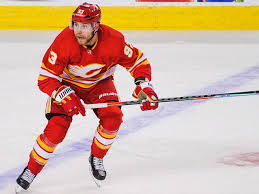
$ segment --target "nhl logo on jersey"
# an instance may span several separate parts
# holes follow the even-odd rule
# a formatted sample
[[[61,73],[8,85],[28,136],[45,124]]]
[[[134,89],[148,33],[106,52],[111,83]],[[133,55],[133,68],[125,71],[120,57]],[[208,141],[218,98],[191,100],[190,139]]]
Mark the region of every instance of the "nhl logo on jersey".
[[[90,54],[93,52],[90,50],[87,51],[89,55]]]

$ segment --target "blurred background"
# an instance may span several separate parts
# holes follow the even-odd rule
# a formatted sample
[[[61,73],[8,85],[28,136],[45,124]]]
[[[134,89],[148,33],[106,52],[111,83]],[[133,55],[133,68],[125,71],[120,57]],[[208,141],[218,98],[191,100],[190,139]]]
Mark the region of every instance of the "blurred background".
[[[201,2],[181,0],[108,0],[104,1],[100,0],[88,0],[89,3],[97,3],[102,7],[103,17],[102,22],[120,30],[259,30],[259,25],[258,12],[259,0],[246,0],[242,1],[238,0],[233,1],[231,0],[209,0]],[[60,30],[69,24],[71,14],[76,6],[85,1],[83,0],[6,0],[1,0],[0,5],[0,29],[21,29]]]

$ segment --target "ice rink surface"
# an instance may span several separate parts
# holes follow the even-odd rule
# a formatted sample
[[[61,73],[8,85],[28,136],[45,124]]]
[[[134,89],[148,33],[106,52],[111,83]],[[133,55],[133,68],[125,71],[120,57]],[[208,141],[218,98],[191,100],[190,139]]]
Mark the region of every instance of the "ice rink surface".
[[[99,194],[138,194],[142,193],[155,194],[258,194],[259,166],[259,96],[238,97],[184,102],[162,103],[157,111],[142,112],[137,105],[123,107],[124,119],[118,138],[105,158],[104,163],[108,174],[107,179],[101,188],[97,188],[90,176],[88,169],[88,159],[91,141],[98,123],[97,119],[91,110],[87,110],[87,117],[75,116],[73,122],[65,140],[56,150],[55,155],[48,163],[45,169],[36,178],[30,188],[26,193],[31,194]],[[257,90],[259,85],[259,31],[169,31],[145,32],[123,31],[129,41],[143,51],[148,58],[152,66],[153,78],[152,82],[160,98],[183,96],[195,94],[205,94]],[[43,130],[47,122],[44,116],[44,112],[47,96],[39,91],[37,87],[37,79],[41,64],[42,57],[58,32],[36,31],[0,31],[1,70],[0,83],[1,118],[0,153],[0,194],[13,194],[13,185],[17,176],[27,163],[29,154],[37,137]],[[122,100],[133,100],[131,94],[134,88],[133,80],[127,71],[118,66],[115,76],[115,83]]]

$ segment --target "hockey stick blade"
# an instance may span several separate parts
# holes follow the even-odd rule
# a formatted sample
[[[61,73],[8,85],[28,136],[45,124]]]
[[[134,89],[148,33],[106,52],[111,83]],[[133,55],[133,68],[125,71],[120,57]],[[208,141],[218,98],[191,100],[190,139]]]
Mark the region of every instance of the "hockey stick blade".
[[[187,96],[178,97],[168,98],[160,98],[158,101],[159,103],[168,102],[187,101],[190,100],[198,100],[207,99],[218,98],[231,97],[244,96],[253,95],[257,95],[259,94],[259,90],[255,90],[257,91],[252,91],[236,92],[230,93],[212,94],[203,95]],[[115,106],[119,106],[132,105],[141,104],[141,102],[139,101],[125,101],[123,102],[112,102],[102,103],[90,104],[86,104],[84,105],[86,109],[104,108],[106,107]]]

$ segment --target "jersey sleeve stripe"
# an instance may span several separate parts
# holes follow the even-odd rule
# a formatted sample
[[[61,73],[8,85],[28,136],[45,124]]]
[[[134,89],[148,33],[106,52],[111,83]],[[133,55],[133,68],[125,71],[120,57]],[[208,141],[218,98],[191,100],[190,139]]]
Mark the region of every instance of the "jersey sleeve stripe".
[[[130,72],[131,75],[133,75],[135,69],[136,69],[140,66],[149,64],[149,61],[146,59],[140,63],[136,66],[135,65],[134,70],[133,68]]]
[[[41,69],[40,72],[40,76],[42,76],[54,78],[61,82],[62,80],[62,78],[44,69]],[[38,77],[41,78],[43,77]]]
[[[49,78],[50,77],[46,76],[39,75],[38,80],[41,81],[42,81]]]
[[[57,75],[54,71],[46,67],[44,63],[43,62],[41,68],[55,75]]]
[[[129,69],[127,70],[130,72],[137,66],[144,61],[148,59],[143,55],[142,56],[142,57],[136,61],[136,63]]]

